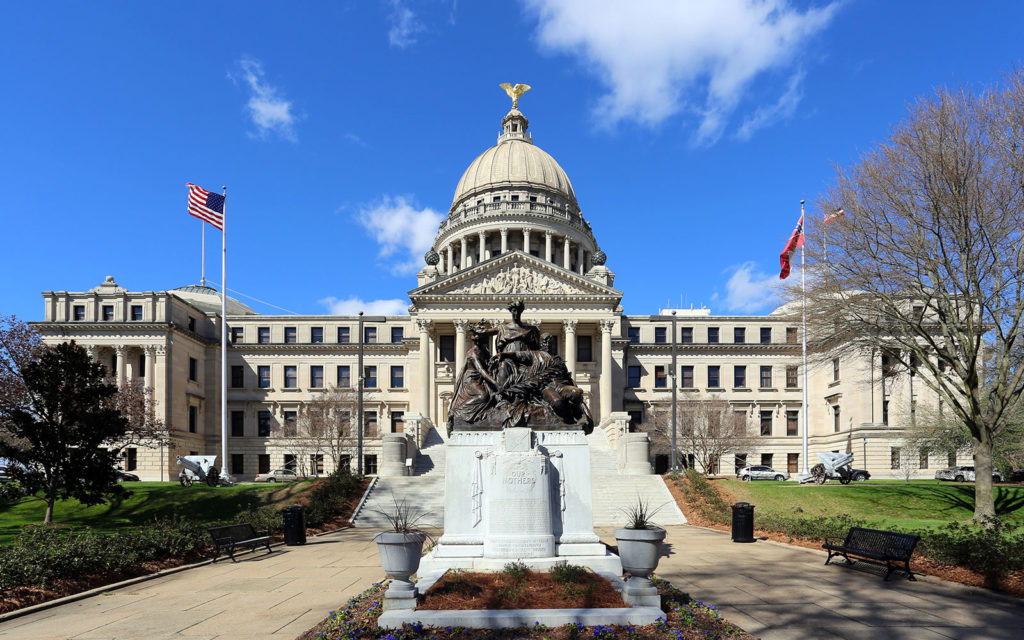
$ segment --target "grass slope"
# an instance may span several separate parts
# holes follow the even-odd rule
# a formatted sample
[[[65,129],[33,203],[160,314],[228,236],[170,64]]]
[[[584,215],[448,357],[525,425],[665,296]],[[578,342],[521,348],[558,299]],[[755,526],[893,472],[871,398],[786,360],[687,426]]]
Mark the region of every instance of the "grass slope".
[[[178,514],[202,522],[229,518],[248,507],[294,500],[294,496],[308,488],[310,481],[302,481],[283,486],[274,484],[256,485],[240,485],[214,488],[199,483],[187,488],[176,482],[128,482],[123,485],[133,494],[120,501],[88,507],[74,500],[58,501],[55,506],[53,522],[76,527],[90,527],[107,531],[124,527],[142,525],[156,518]],[[0,544],[7,544],[22,526],[42,523],[46,504],[37,499],[24,498],[11,504],[0,504]]]
[[[895,481],[871,481],[843,486],[836,483],[821,486],[763,481],[748,483],[729,478],[718,481],[722,487],[733,494],[738,501],[745,501],[755,505],[756,513],[773,513],[792,516],[826,516],[846,513],[856,518],[861,518],[880,528],[890,524],[909,528],[941,526],[952,521],[965,521],[973,517],[974,501],[974,485],[927,480]],[[996,485],[996,513],[1012,522],[1024,524],[1024,485]]]

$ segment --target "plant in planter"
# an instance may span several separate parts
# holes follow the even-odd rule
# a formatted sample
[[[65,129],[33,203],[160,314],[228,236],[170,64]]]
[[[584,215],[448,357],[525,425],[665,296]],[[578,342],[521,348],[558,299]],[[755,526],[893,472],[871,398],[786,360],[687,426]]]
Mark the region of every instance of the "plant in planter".
[[[403,499],[400,503],[392,494],[394,508],[390,510],[377,510],[389,523],[391,530],[380,532],[374,536],[385,573],[393,579],[384,599],[384,610],[412,608],[416,605],[416,589],[410,578],[418,570],[424,542],[429,538],[428,534],[419,528],[421,520],[427,515]]]
[[[621,510],[626,516],[626,527],[617,529],[614,532],[623,569],[630,576],[623,592],[623,599],[632,606],[660,606],[660,599],[657,590],[649,578],[656,568],[660,557],[660,546],[666,535],[666,531],[653,522],[652,518],[663,507],[651,508],[650,503],[637,496],[635,504]]]

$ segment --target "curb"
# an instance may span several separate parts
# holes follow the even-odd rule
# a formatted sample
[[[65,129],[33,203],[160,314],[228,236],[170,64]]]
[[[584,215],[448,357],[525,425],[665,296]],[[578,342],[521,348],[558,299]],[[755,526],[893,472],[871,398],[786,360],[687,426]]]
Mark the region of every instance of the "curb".
[[[0,623],[27,615],[98,595],[176,573],[213,564],[213,559],[206,559],[198,562],[165,569],[152,573],[95,588],[4,613],[0,614]],[[332,530],[313,535],[308,537],[316,538],[351,529],[351,525]],[[283,546],[285,542],[281,541],[270,544],[272,548]]]

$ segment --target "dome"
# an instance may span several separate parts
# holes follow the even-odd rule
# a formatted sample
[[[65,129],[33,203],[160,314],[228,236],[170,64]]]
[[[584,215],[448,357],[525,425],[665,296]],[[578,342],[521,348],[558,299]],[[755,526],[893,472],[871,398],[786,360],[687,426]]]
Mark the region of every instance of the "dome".
[[[526,132],[528,121],[517,109],[513,109],[503,120],[504,132],[499,138],[497,144],[481,153],[466,169],[456,187],[451,210],[470,200],[474,197],[497,189],[522,188],[540,191],[578,208],[575,194],[567,174],[551,155],[532,143],[532,139]]]
[[[201,285],[190,285],[170,290],[168,292],[206,313],[221,313],[221,301],[220,292],[213,288]],[[238,300],[227,296],[227,315],[258,315],[253,309]]]

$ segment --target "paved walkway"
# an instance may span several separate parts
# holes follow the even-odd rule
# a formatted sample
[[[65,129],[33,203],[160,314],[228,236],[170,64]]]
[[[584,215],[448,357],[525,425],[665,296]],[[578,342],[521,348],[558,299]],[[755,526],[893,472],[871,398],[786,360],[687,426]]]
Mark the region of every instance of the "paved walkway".
[[[661,560],[658,573],[694,597],[718,606],[726,618],[764,640],[836,639],[981,640],[1018,639],[1024,637],[1024,603],[929,578],[913,582],[895,578],[886,584],[877,573],[840,566],[823,566],[824,554],[773,543],[733,544],[725,533],[683,525],[668,527],[668,556]],[[239,563],[222,562],[162,577],[0,623],[0,639],[41,640],[55,638],[138,640],[201,639],[292,640],[382,575],[371,531],[351,529],[317,538],[303,547],[277,547],[271,555],[244,556]],[[611,541],[611,529],[600,529],[601,538]]]

